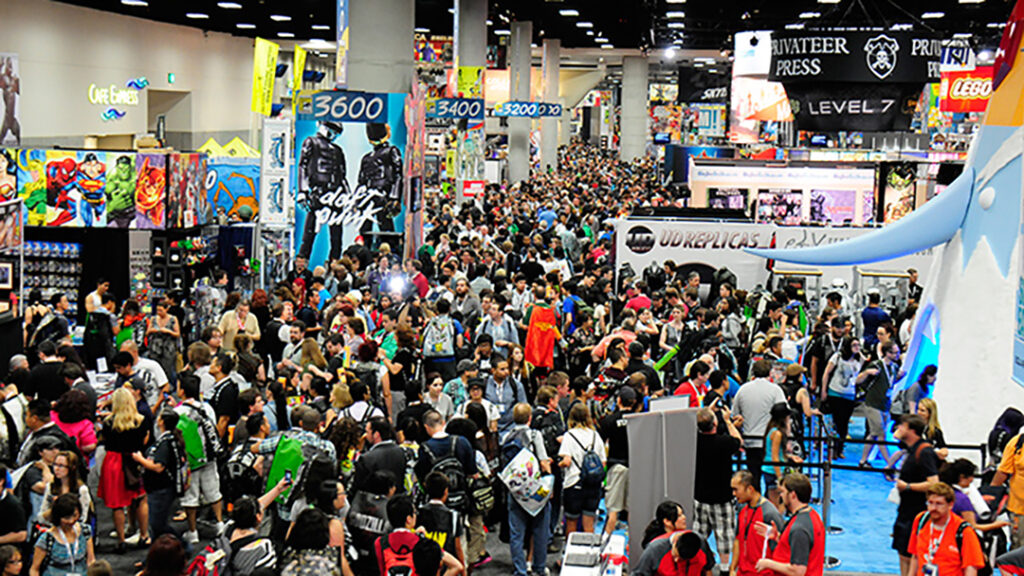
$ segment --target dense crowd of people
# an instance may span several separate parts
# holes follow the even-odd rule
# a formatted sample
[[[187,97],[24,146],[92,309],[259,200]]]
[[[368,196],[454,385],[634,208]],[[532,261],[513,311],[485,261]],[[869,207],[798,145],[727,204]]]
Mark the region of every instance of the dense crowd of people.
[[[189,294],[159,300],[148,317],[134,300],[119,305],[103,280],[87,298],[86,345],[81,351],[70,345],[65,300],[32,298],[26,321],[27,354],[12,359],[0,414],[0,569],[6,574],[54,575],[110,572],[95,550],[123,553],[130,545],[150,549],[142,574],[193,574],[199,565],[219,567],[221,574],[466,575],[491,563],[495,532],[509,547],[515,576],[543,575],[571,532],[614,532],[624,527],[631,470],[626,415],[645,412],[662,397],[677,396],[697,411],[694,506],[663,502],[645,532],[636,574],[822,574],[826,528],[812,503],[813,483],[805,473],[812,419],[835,436],[823,458],[845,458],[852,416],[864,416],[867,440],[883,441],[894,429],[901,451],[865,442],[859,463],[891,474],[899,510],[892,537],[904,574],[973,574],[987,565],[981,550],[1004,528],[972,482],[978,472],[970,461],[950,458],[931,393],[938,373],[933,365],[903,391],[901,364],[921,289],[912,270],[908,305],[886,309],[880,293],[869,293],[863,310],[838,286],[816,310],[798,286],[741,289],[727,273],[708,278],[668,260],[641,271],[615,270],[609,219],[674,200],[658,183],[651,159],[626,164],[578,142],[560,150],[559,168],[510,187],[491,185],[483,195],[458,205],[443,196],[429,199],[422,246],[405,261],[385,244],[372,250],[359,239],[338,259],[313,268],[300,256],[285,279],[268,291],[232,292],[225,271],[215,271]],[[1008,484],[1010,520],[1016,525],[1024,511],[1022,413],[1010,408],[993,431],[992,448],[1002,459],[990,483]],[[117,374],[108,388],[86,377],[97,366]],[[114,532],[96,533],[101,507],[110,511]],[[1011,549],[1024,540],[1014,526]]]

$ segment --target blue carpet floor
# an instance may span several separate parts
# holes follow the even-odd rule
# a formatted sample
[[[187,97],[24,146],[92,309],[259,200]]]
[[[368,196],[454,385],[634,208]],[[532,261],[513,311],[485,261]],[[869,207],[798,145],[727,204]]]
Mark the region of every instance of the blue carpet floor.
[[[897,554],[891,547],[891,528],[896,515],[896,505],[886,500],[893,484],[886,481],[881,473],[861,472],[837,470],[833,474],[833,502],[830,524],[843,528],[843,533],[829,536],[826,541],[826,554],[841,560],[836,571],[884,574],[899,574],[899,562]],[[845,450],[846,457],[841,463],[857,465],[861,454],[861,445],[849,444]],[[851,422],[850,437],[863,438],[863,419],[856,418]],[[872,464],[877,468],[884,466],[879,456]]]

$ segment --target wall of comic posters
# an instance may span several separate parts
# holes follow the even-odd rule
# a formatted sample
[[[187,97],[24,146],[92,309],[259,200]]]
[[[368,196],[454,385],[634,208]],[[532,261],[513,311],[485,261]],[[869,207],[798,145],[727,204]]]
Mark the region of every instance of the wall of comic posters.
[[[24,203],[23,213],[25,226],[161,229],[203,225],[213,217],[206,196],[206,155],[156,152],[113,152],[94,150],[53,150],[0,148],[0,202],[20,197]]]

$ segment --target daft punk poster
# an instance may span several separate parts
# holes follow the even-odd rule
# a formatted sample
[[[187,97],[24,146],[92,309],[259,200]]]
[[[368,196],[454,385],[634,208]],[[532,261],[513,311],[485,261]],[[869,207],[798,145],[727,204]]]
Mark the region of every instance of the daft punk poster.
[[[295,219],[298,254],[308,258],[311,267],[339,258],[345,249],[360,235],[369,246],[373,232],[403,232],[404,213],[403,188],[404,153],[407,133],[404,116],[405,94],[376,94],[366,109],[371,110],[378,101],[381,107],[373,122],[359,121],[337,121],[327,118],[317,119],[316,106],[300,109],[296,122],[295,167]],[[353,103],[348,116],[354,116],[356,107]]]

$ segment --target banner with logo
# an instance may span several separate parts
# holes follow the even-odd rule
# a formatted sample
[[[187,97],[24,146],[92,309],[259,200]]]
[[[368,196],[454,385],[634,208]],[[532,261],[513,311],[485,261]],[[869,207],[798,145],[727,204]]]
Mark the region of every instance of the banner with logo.
[[[485,67],[479,66],[459,66],[457,70],[457,75],[456,92],[454,96],[460,98],[482,98],[484,95],[484,77]]]
[[[267,116],[271,114],[274,86],[279,48],[277,44],[261,38],[256,38],[254,52],[254,61],[252,91],[251,108],[253,112]]]
[[[291,121],[287,119],[265,119],[263,125],[260,184],[260,222],[266,225],[287,225],[293,216],[294,209],[289,170],[292,140]]]
[[[855,84],[833,83],[797,83],[785,85],[794,117],[800,130],[821,131],[877,131],[908,130],[921,93],[922,84],[891,84],[875,83]]]
[[[0,146],[11,146],[15,147],[19,145],[21,132],[20,121],[20,77],[19,58],[17,54],[9,53],[0,53],[0,108],[2,112],[0,124]]]
[[[292,93],[297,94],[302,88],[303,78],[307,56],[307,51],[300,46],[295,46],[292,70],[293,74],[292,85]]]
[[[985,112],[992,92],[993,66],[987,66],[968,71],[943,72],[939,90],[940,94],[940,110],[944,112]]]
[[[768,79],[786,84],[801,82],[886,83],[925,83],[939,80],[943,43],[938,35],[920,31],[905,32],[885,31],[870,32],[839,30],[787,30],[774,32],[771,41],[771,68]]]
[[[679,266],[696,265],[714,269],[725,267],[736,274],[739,285],[752,286],[766,283],[769,275],[764,259],[748,254],[744,248],[769,248],[774,235],[777,248],[799,248],[821,246],[847,240],[874,231],[870,228],[782,227],[766,224],[630,218],[615,221],[616,267],[628,264],[636,274],[649,266],[671,260]],[[936,249],[929,249],[924,251],[888,261],[860,267],[878,271],[903,271],[913,266],[925,278],[933,263]],[[853,286],[854,266],[810,267],[778,264],[776,268],[812,269],[823,271],[822,285],[830,284],[833,279],[840,278]]]
[[[308,257],[311,268],[340,257],[344,249],[360,235],[369,246],[372,242],[371,232],[402,233],[405,214],[403,177],[407,136],[405,112],[406,94],[381,94],[346,91],[315,92],[299,109],[295,125],[295,231],[299,254]],[[383,237],[381,241],[396,242],[392,237]]]

